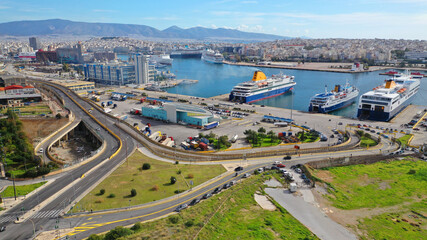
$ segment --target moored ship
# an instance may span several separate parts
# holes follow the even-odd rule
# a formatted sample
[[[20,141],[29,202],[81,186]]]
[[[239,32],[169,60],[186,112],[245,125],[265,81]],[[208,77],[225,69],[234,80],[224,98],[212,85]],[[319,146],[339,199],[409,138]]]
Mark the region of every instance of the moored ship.
[[[152,55],[150,56],[150,60],[157,62],[158,64],[167,65],[172,65],[173,59],[171,59],[169,54],[161,54],[159,55]]]
[[[200,58],[202,54],[202,50],[200,49],[196,49],[187,48],[183,49],[176,49],[171,52],[170,55],[171,58]]]
[[[334,90],[328,92],[325,88],[325,93],[321,93],[317,94],[311,98],[309,107],[309,111],[312,112],[326,113],[340,109],[348,106],[354,103],[359,93],[359,91],[357,88],[346,83],[344,86],[338,85],[335,86]]]
[[[218,64],[222,64],[224,60],[224,58],[221,53],[215,51],[210,49],[207,49],[202,52],[202,54],[201,59],[207,62]]]
[[[250,103],[277,96],[285,93],[292,89],[296,84],[294,81],[294,76],[289,76],[281,74],[273,75],[268,79],[262,71],[255,71],[252,80],[246,82],[240,83],[233,88],[229,96],[229,101],[237,102],[242,103]]]
[[[365,119],[381,121],[388,121],[410,104],[412,99],[420,88],[420,80],[405,74],[396,74],[390,79],[385,80],[385,84],[379,86],[361,96],[359,102],[357,117],[361,119]]]

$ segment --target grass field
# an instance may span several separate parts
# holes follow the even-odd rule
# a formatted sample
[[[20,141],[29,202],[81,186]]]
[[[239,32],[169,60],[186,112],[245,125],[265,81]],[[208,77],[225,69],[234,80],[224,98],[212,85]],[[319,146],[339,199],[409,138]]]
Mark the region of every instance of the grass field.
[[[403,239],[426,239],[427,233],[427,200],[423,200],[422,202],[415,203],[408,206],[403,206],[400,210],[381,214],[369,218],[365,218],[360,221],[358,228],[366,232],[366,236],[362,236],[362,239],[394,239],[398,240]]]
[[[363,147],[371,147],[377,145],[378,143],[374,140],[368,137],[364,136],[361,137],[360,146]]]
[[[45,184],[47,182],[42,182],[38,183],[29,185],[16,186],[17,197],[18,196],[22,196],[26,195],[41,186]],[[9,186],[1,193],[2,197],[14,197],[14,191],[13,186]]]
[[[279,145],[281,142],[281,140],[277,140],[273,142],[271,142],[271,139],[267,137],[265,138],[263,138],[259,140],[261,144],[259,144],[255,145],[251,143],[251,146],[254,147],[266,147]]]
[[[397,139],[397,141],[399,141],[403,147],[407,146],[408,144],[408,142],[412,135],[408,134],[406,135],[405,135]]]
[[[118,168],[108,177],[78,203],[73,211],[84,209],[89,210],[89,209],[98,210],[125,207],[131,205],[136,205],[173,196],[176,190],[184,191],[190,189],[190,180],[194,183],[193,187],[198,185],[221,174],[226,171],[222,165],[189,165],[179,164],[177,165],[156,160],[150,158],[137,151],[127,159],[129,163],[125,163]],[[143,163],[149,163],[152,169],[146,170],[141,170]],[[170,184],[170,179],[173,175],[178,181],[174,184]],[[133,197],[130,196],[131,189],[137,190],[137,195]],[[99,194],[101,189],[105,189],[105,193],[101,195]],[[114,194],[116,197],[111,198],[109,194]],[[177,174],[180,169],[181,174]],[[191,174],[193,178],[188,177]]]
[[[169,217],[151,222],[144,223],[138,233],[128,236],[122,239],[132,240],[143,239],[308,239],[318,239],[304,226],[277,204],[277,209],[273,211],[264,210],[254,201],[254,193],[258,191],[262,192],[263,182],[270,176],[259,175],[255,175],[233,187],[177,214]]]
[[[30,105],[30,106],[18,107],[15,108],[16,111],[19,111],[19,115],[35,115],[44,114],[48,114],[52,113],[48,105]],[[7,110],[3,110],[4,113]]]
[[[335,207],[342,209],[349,209],[370,208],[391,206],[405,202],[425,198],[427,195],[427,163],[422,161],[400,160],[387,162],[383,162],[367,165],[355,165],[351,166],[330,168],[326,170],[315,170],[316,175],[322,174],[322,171],[327,171],[326,175],[330,175],[332,181],[326,180],[332,187],[328,197]],[[415,171],[413,174],[411,170]]]
[[[427,163],[423,161],[408,158],[404,160],[398,160],[387,162],[380,162],[369,165],[357,165],[342,167],[338,167],[320,170],[314,170],[314,174],[329,185],[328,193],[325,196],[331,203],[335,207],[340,209],[364,212],[363,216],[369,216],[357,219],[358,223],[356,227],[362,234],[361,239],[426,239],[427,233]]]

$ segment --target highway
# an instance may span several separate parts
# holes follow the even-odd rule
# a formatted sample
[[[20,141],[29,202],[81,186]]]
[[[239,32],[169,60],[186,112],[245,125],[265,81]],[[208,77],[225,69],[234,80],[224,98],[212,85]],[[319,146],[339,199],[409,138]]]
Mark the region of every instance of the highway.
[[[100,154],[97,158],[73,170],[66,172],[63,176],[56,179],[53,183],[9,210],[7,214],[1,216],[0,221],[3,225],[6,223],[7,231],[1,233],[1,239],[30,239],[35,231],[43,229],[49,228],[51,219],[59,216],[68,205],[72,204],[75,199],[93,185],[97,180],[105,175],[115,166],[121,163],[122,160],[126,158],[126,153],[131,153],[135,147],[134,141],[119,129],[108,119],[107,119],[97,111],[93,111],[93,115],[103,124],[112,131],[120,136],[124,146],[120,152],[113,158],[109,161],[109,157],[120,147],[118,141],[100,125],[95,121],[66,95],[62,92],[55,89],[65,101],[65,105],[77,116],[87,123],[91,129],[100,129],[99,133],[108,145],[105,151]],[[55,196],[50,203],[31,213],[27,211],[33,209],[51,196]],[[74,97],[84,108],[89,109],[90,107],[87,103],[74,96]],[[29,215],[28,220],[18,224],[13,224],[14,221]],[[86,175],[86,172],[102,163],[102,166]],[[71,187],[69,183],[74,183]],[[68,91],[66,88],[62,90]]]

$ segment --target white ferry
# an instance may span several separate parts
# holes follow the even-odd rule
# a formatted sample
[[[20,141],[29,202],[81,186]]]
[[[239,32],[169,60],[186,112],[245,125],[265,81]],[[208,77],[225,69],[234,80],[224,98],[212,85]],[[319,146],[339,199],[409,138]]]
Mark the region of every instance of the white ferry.
[[[381,121],[388,121],[391,119],[411,103],[412,99],[419,89],[420,85],[420,80],[409,75],[405,74],[395,74],[391,79],[385,80],[385,84],[375,87],[373,90],[366,93],[361,96],[359,102],[357,117],[361,119],[365,119]]]
[[[244,103],[250,103],[269,98],[275,97],[279,95],[283,94],[291,90],[296,83],[294,81],[294,76],[288,76],[281,74],[276,75],[272,75],[272,77],[268,78],[266,76],[263,72],[256,70],[251,81],[240,83],[233,88],[229,96],[229,101]]]
[[[329,92],[325,88],[325,93],[321,93],[317,94],[311,98],[309,107],[309,111],[312,112],[326,113],[346,107],[354,103],[359,93],[359,91],[357,88],[346,83],[344,86],[338,85],[335,86],[335,89]]]

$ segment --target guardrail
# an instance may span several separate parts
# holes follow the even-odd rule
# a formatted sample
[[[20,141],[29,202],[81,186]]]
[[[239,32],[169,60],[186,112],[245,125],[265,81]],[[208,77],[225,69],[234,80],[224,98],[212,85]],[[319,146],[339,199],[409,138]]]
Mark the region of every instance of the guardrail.
[[[59,90],[69,97],[74,103],[78,106],[87,114],[96,122],[108,132],[115,138],[118,140],[119,144],[119,148],[111,155],[109,159],[111,159],[114,157],[121,151],[123,144],[120,138],[113,132],[98,120],[91,114],[80,104],[72,97],[67,92],[62,89],[64,87],[56,84],[46,82],[42,82],[45,84],[55,88]],[[82,99],[81,97],[75,94],[74,94],[76,97]],[[72,90],[67,90],[70,91]]]

